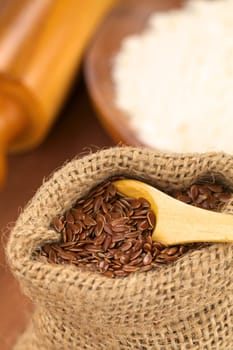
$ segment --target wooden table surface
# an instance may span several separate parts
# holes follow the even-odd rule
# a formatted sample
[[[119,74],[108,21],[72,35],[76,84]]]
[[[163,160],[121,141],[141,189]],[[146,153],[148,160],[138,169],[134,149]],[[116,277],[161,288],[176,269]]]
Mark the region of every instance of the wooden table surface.
[[[32,311],[32,306],[28,300],[22,295],[16,282],[10,272],[6,264],[4,254],[4,246],[8,235],[9,229],[15,221],[20,210],[33,195],[41,184],[44,178],[48,176],[53,170],[60,166],[66,161],[71,159],[76,155],[90,148],[94,151],[98,148],[115,145],[100,124],[93,109],[87,93],[85,87],[82,76],[75,83],[63,109],[48,136],[41,146],[34,150],[20,155],[13,155],[8,158],[8,174],[4,188],[0,193],[0,260],[0,350],[11,350],[16,338],[25,327]]]

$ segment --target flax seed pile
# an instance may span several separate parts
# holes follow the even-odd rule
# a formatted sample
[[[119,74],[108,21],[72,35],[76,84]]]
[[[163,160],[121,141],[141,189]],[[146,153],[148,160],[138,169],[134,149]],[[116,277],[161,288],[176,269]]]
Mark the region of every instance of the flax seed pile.
[[[188,251],[199,248],[204,244],[197,243],[184,245],[166,246],[159,242],[152,241],[152,233],[156,223],[156,219],[148,201],[143,198],[136,199],[127,197],[117,191],[116,187],[110,181],[101,184],[89,192],[85,198],[77,201],[75,205],[63,215],[54,218],[52,227],[61,234],[61,242],[45,245],[39,253],[47,258],[50,263],[65,264],[71,263],[83,268],[100,273],[108,277],[125,277],[135,271],[148,271],[160,264],[166,264],[175,260]],[[225,201],[229,199],[231,195],[220,184],[195,184],[185,191],[173,191],[170,195],[189,204],[212,210],[220,210]]]

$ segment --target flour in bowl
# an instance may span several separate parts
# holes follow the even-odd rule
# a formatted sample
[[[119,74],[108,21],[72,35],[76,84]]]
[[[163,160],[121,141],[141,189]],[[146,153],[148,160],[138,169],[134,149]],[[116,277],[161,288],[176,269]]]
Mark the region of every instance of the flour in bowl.
[[[186,152],[199,152],[215,150],[233,152],[233,4],[233,0],[217,0],[213,1],[201,0],[191,0],[181,9],[176,9],[166,12],[159,12],[152,14],[143,33],[127,37],[123,40],[121,48],[114,60],[112,75],[115,86],[115,100],[116,106],[127,114],[130,122],[138,137],[145,144],[165,151]]]

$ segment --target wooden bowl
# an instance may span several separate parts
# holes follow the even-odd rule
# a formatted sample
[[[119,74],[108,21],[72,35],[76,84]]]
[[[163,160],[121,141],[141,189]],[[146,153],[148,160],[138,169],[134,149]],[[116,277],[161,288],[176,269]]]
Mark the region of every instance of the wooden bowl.
[[[125,144],[134,146],[143,145],[130,125],[127,116],[120,110],[116,106],[114,102],[114,85],[112,79],[111,72],[113,59],[120,48],[122,39],[129,35],[141,32],[145,27],[147,21],[152,12],[159,11],[166,11],[173,8],[181,7],[185,0],[122,0],[107,16],[102,23],[95,34],[84,59],[84,73],[87,87],[91,98],[99,116],[100,120],[108,132],[116,142],[121,142]]]

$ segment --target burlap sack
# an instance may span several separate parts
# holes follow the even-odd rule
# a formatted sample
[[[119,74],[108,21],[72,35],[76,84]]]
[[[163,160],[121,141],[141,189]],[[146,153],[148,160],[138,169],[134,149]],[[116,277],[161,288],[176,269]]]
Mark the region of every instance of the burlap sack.
[[[233,157],[225,154],[210,153],[201,155],[160,154],[148,149],[126,147],[108,149],[72,161],[56,172],[48,181],[44,183],[19,217],[9,239],[7,250],[10,265],[24,292],[34,303],[35,311],[30,324],[15,346],[15,350],[69,350],[74,349],[105,350],[190,349],[233,350],[233,272],[232,268],[233,244],[217,244],[189,253],[174,263],[146,273],[135,273],[124,279],[111,279],[92,273],[83,271],[74,266],[60,266],[38,261],[33,257],[34,250],[48,242],[59,240],[59,235],[49,228],[52,217],[66,210],[92,187],[103,180],[114,175],[124,175],[128,177],[136,177],[163,189],[178,189],[187,187],[200,176],[218,176],[233,187]],[[233,201],[224,209],[233,214]]]

